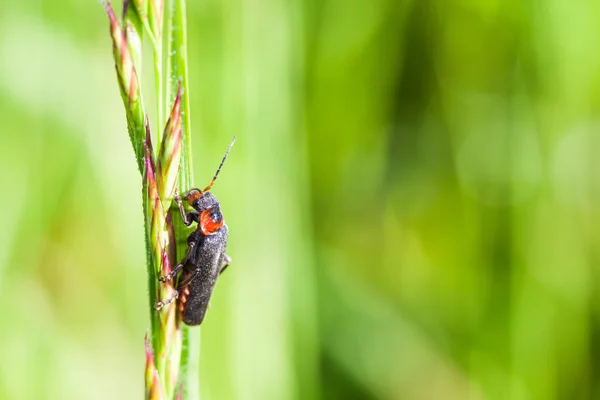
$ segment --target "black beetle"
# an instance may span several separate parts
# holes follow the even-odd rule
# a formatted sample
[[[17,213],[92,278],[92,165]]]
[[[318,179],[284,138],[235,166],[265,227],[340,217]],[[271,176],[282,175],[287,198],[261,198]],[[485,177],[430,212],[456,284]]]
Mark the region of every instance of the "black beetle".
[[[220,203],[210,191],[235,141],[234,136],[212,180],[204,190],[194,188],[185,193],[183,197],[195,211],[186,214],[181,198],[177,194],[175,198],[185,225],[189,226],[194,222],[198,223],[197,228],[187,237],[188,247],[186,253],[182,261],[168,275],[158,278],[162,282],[170,281],[182,270],[177,288],[172,297],[158,302],[155,308],[157,310],[179,298],[179,309],[183,322],[189,325],[200,325],[204,318],[218,277],[227,267],[231,263],[231,258],[225,254],[228,240],[228,229],[220,209]]]

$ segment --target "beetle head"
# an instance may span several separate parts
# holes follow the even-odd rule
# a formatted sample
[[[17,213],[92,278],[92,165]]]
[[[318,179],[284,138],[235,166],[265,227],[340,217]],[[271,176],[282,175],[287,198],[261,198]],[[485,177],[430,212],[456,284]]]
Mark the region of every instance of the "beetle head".
[[[219,208],[219,203],[215,196],[211,193],[206,191],[202,191],[198,188],[194,188],[187,192],[184,198],[188,201],[189,205],[199,212],[203,212],[205,210],[216,207]]]

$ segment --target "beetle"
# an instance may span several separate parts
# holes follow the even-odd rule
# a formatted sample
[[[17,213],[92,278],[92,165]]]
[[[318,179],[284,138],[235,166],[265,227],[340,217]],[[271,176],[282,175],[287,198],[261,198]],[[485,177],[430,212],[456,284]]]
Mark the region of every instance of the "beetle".
[[[179,298],[178,303],[182,321],[188,325],[192,326],[201,324],[204,318],[218,277],[231,264],[231,258],[225,254],[228,240],[228,229],[220,209],[220,203],[210,191],[237,137],[234,136],[213,178],[204,190],[193,188],[180,197],[177,193],[174,199],[178,205],[184,224],[189,227],[193,222],[197,222],[197,227],[187,238],[188,247],[182,260],[169,274],[159,277],[160,282],[166,282],[175,278],[180,271],[182,272],[177,288],[171,298],[157,302],[155,309],[159,310]],[[186,214],[183,204],[183,199],[195,210]]]

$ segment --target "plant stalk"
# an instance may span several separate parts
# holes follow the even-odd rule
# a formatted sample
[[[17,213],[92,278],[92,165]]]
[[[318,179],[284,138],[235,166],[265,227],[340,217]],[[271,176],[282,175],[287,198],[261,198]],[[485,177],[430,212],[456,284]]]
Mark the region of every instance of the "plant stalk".
[[[125,0],[123,10],[123,23],[119,24],[110,3],[106,1],[105,6],[109,18],[117,78],[127,117],[128,130],[142,177],[142,187],[146,245],[149,297],[151,309],[151,340],[146,340],[146,399],[198,398],[198,334],[190,335],[189,328],[179,321],[176,309],[175,292],[175,281],[159,283],[158,278],[169,274],[178,261],[185,253],[187,246],[186,238],[192,229],[184,225],[172,200],[177,187],[181,193],[190,188],[192,177],[191,144],[185,25],[185,2],[181,0],[170,0],[167,39],[169,46],[167,65],[167,83],[163,75],[162,29],[164,16],[163,0]],[[150,126],[144,106],[138,77],[142,67],[142,35],[144,31],[148,36],[153,48],[158,126],[163,133],[156,135],[157,152],[154,151]],[[158,311],[153,310],[158,301],[160,306]],[[164,123],[165,111],[169,119]]]
[[[182,90],[181,101],[182,131],[182,150],[178,181],[178,191],[183,193],[191,188],[193,183],[190,108],[190,96],[188,74],[186,9],[185,0],[168,0],[168,14],[166,32],[168,45],[167,50],[168,57],[166,67],[166,77],[165,94],[167,98],[179,88]],[[191,328],[184,325],[182,329],[182,352],[180,360],[180,381],[184,399],[198,399],[200,390],[199,383],[200,335],[199,328]],[[187,240],[185,240],[192,230],[184,225],[179,215],[178,209],[173,204],[172,211],[175,233],[178,239],[176,246],[176,253],[178,258],[183,258],[187,248]]]

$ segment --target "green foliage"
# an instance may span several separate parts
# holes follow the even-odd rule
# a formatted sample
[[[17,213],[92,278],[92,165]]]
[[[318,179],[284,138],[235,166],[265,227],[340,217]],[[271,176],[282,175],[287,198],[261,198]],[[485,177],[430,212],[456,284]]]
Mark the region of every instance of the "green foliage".
[[[238,140],[213,190],[220,202],[231,233],[229,250],[234,262],[221,278],[202,329],[201,394],[203,399],[544,399],[599,398],[598,309],[596,262],[598,227],[598,121],[600,69],[593,39],[599,35],[600,5],[592,0],[578,2],[333,0],[248,2],[188,2],[190,112],[194,114],[194,185],[202,187],[209,181],[233,133]],[[0,112],[3,132],[0,150],[0,186],[5,189],[0,210],[0,355],[0,399],[43,398],[139,399],[144,369],[143,333],[149,324],[139,177],[126,134],[122,103],[115,81],[104,15],[94,1],[25,1],[0,3]],[[155,79],[152,68],[145,68],[141,78],[150,97]],[[146,103],[152,127],[159,123],[153,103]]]

